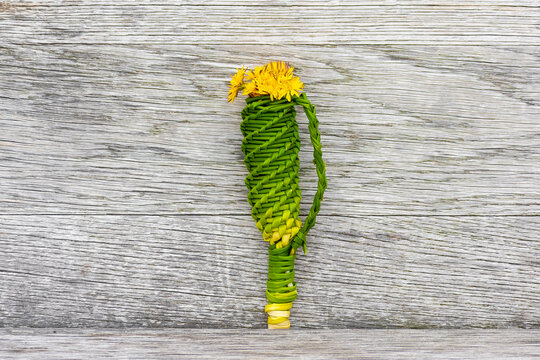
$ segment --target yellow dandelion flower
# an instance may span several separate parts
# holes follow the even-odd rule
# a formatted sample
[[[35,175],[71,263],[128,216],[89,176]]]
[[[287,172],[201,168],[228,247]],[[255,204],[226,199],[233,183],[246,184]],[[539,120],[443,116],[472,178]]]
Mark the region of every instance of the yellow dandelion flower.
[[[236,97],[239,91],[243,88],[244,84],[244,79],[246,70],[242,65],[242,68],[238,69],[236,74],[232,76],[229,87],[230,87],[228,94],[228,101],[232,103]]]
[[[232,76],[231,83],[232,86],[238,86],[242,84],[243,84],[246,70],[243,65],[242,68],[238,69],[236,74]]]
[[[237,95],[239,90],[238,88],[231,87],[229,90],[227,100],[228,98],[228,102],[233,102]]]
[[[249,95],[253,93],[255,93],[256,87],[256,83],[253,82],[249,82],[245,84],[243,91],[243,95]]]
[[[298,77],[293,75],[294,68],[282,61],[274,61],[261,66],[257,66],[252,70],[242,68],[237,70],[237,74],[232,77],[228,98],[231,103],[238,94],[239,90],[243,90],[242,94],[250,97],[254,97],[264,95],[269,95],[271,100],[278,100],[284,98],[291,102],[293,96],[299,96],[299,91],[303,90],[303,84]]]

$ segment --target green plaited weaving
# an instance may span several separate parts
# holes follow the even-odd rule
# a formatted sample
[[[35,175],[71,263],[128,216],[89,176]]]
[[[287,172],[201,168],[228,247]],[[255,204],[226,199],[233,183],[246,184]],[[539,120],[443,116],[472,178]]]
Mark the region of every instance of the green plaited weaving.
[[[271,100],[269,96],[246,98],[247,105],[242,112],[241,130],[244,137],[242,144],[245,164],[249,173],[245,180],[248,191],[248,200],[252,208],[252,215],[265,240],[269,241],[269,264],[266,296],[269,302],[265,310],[269,314],[268,323],[270,328],[288,328],[290,324],[288,319],[293,301],[297,298],[296,284],[294,280],[294,264],[297,248],[301,246],[306,253],[306,235],[314,225],[326,187],[325,166],[322,156],[318,123],[314,108],[305,95],[302,94],[291,99]],[[309,131],[313,148],[314,162],[318,176],[318,186],[310,211],[303,224],[299,217],[301,194],[299,186],[299,156],[300,142],[296,118],[295,105],[302,105],[309,121]]]

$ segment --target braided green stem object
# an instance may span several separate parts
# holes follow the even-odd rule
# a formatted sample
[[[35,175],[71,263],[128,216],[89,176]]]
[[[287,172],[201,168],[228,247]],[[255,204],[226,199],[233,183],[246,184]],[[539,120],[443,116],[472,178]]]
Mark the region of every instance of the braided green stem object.
[[[265,309],[268,314],[268,328],[290,328],[289,316],[293,301],[297,298],[296,284],[294,280],[294,264],[297,248],[301,246],[306,253],[306,235],[313,226],[326,188],[325,165],[322,156],[318,123],[314,107],[309,101],[304,93],[289,100],[271,100],[269,96],[250,97],[246,99],[247,105],[242,112],[241,130],[244,137],[242,145],[242,150],[245,156],[244,161],[249,173],[245,180],[248,191],[248,200],[252,208],[252,215],[265,240],[269,241],[269,260],[266,296],[269,302]],[[299,218],[301,191],[299,187],[299,154],[300,143],[296,119],[295,104],[303,107],[309,121],[309,131],[314,150],[313,154],[318,176],[318,185],[311,209],[303,224]]]

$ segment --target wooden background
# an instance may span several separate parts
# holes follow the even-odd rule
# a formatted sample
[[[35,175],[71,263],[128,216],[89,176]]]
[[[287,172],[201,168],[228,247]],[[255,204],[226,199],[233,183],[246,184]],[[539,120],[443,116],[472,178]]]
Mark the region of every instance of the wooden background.
[[[249,214],[239,124],[243,100],[226,103],[227,82],[235,68],[279,59],[289,61],[306,84],[305,90],[317,109],[329,184],[317,224],[308,237],[308,254],[297,258],[298,297],[291,318],[293,328],[473,328],[540,327],[540,2],[523,0],[289,1],[48,1],[0,1],[0,327],[144,327],[265,328],[266,247]],[[316,182],[305,117],[299,113],[302,148],[303,214],[309,209]]]

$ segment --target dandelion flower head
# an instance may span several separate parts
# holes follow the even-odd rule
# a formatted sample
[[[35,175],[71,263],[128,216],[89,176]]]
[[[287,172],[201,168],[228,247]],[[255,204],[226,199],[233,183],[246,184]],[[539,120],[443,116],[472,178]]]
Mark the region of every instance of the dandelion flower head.
[[[290,102],[293,96],[298,96],[300,91],[303,89],[303,84],[298,77],[293,75],[294,67],[291,67],[286,63],[282,61],[275,61],[264,65],[255,67],[253,70],[241,68],[237,69],[237,73],[233,75],[229,86],[228,101],[232,103],[241,89],[242,94],[251,97],[266,95],[270,96],[271,100],[277,100],[285,98]]]

